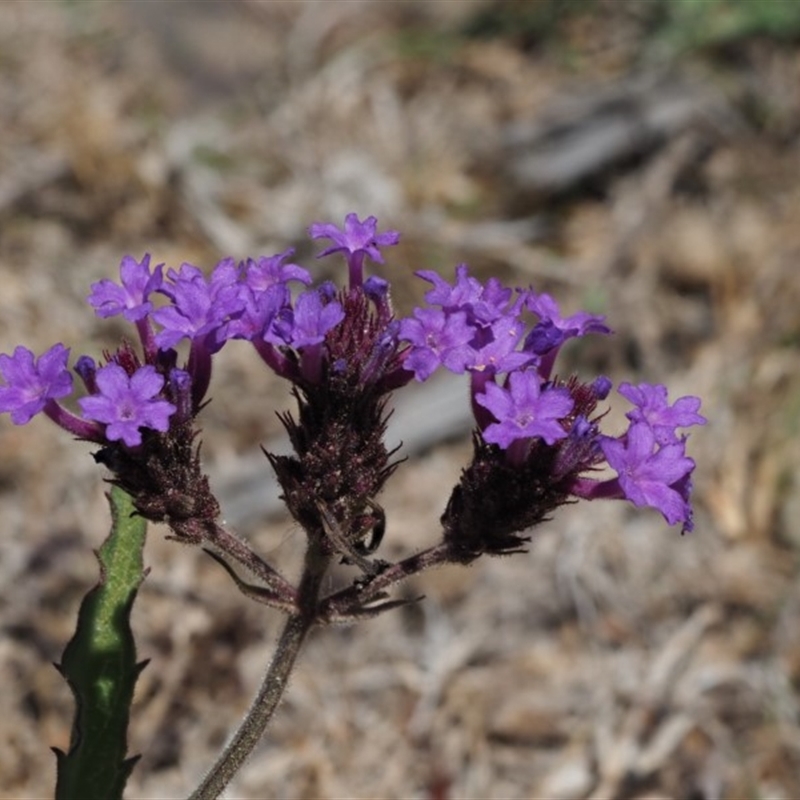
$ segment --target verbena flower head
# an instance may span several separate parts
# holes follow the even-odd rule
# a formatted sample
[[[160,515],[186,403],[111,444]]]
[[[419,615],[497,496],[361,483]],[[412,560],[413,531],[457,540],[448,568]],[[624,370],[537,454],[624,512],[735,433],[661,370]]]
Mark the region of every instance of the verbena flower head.
[[[397,244],[399,236],[394,230],[377,234],[377,220],[372,216],[361,222],[355,214],[349,214],[342,229],[328,223],[315,223],[308,229],[312,238],[328,238],[334,242],[319,257],[343,254],[348,270],[348,284],[338,289],[331,282],[308,288],[277,314],[268,332],[253,342],[264,361],[279,374],[293,382],[299,406],[298,417],[281,416],[295,449],[295,456],[270,456],[291,513],[308,529],[324,530],[332,518],[342,533],[337,548],[350,558],[379,521],[374,499],[395,467],[383,441],[387,417],[385,405],[387,394],[413,378],[403,363],[406,347],[399,339],[399,326],[392,309],[388,281],[372,276],[364,280],[363,263],[366,256],[377,262],[383,261],[379,247]],[[326,509],[327,522],[320,509]]]
[[[637,406],[628,415],[632,429],[637,423],[645,427],[614,439],[602,434],[596,405],[608,395],[612,382],[602,376],[590,384],[552,377],[554,364],[561,347],[571,338],[612,332],[601,317],[584,312],[564,317],[553,297],[528,290],[511,291],[492,279],[483,285],[460,264],[452,285],[432,270],[416,273],[433,286],[425,298],[436,309],[416,309],[413,318],[401,322],[401,337],[410,347],[405,363],[418,380],[426,380],[438,366],[470,375],[472,404],[477,426],[474,458],[451,499],[442,521],[457,555],[468,561],[482,552],[511,553],[527,540],[520,534],[572,497],[615,497],[658,509],[671,524],[681,523],[684,530],[691,530],[690,475],[695,463],[685,455],[685,438],[678,437],[676,429],[706,422],[698,413],[699,399],[687,396],[669,407],[664,386],[622,384],[620,392]],[[605,464],[618,472],[619,478],[599,482],[589,476]],[[528,312],[536,315],[532,324],[525,319]]]

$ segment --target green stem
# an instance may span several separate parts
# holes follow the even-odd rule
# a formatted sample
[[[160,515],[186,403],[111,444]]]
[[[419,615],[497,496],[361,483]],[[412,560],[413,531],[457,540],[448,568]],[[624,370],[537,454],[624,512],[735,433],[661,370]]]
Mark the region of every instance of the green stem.
[[[131,611],[138,590],[146,574],[143,564],[143,549],[146,538],[146,521],[135,513],[131,497],[115,486],[109,496],[113,522],[110,533],[97,554],[100,565],[100,581],[82,600],[75,633],[65,649],[59,670],[68,682],[76,700],[76,708],[68,754],[57,751],[57,773],[56,796],[59,800],[102,798],[106,800],[120,800],[128,777],[138,757],[127,758],[127,739],[130,711],[136,681],[145,663],[136,661],[136,648],[130,624]]]
[[[289,617],[280,637],[273,659],[256,696],[242,723],[215,764],[199,786],[190,796],[189,800],[215,800],[224,790],[255,748],[279,704],[287,687],[289,678],[304,640],[317,620],[319,597],[323,578],[331,561],[331,556],[321,553],[317,543],[312,540],[306,553],[305,566],[298,591],[298,613]]]

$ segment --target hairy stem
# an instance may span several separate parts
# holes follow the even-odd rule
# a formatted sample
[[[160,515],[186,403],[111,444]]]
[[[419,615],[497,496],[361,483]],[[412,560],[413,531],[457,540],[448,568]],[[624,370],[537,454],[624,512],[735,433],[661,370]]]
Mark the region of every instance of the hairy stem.
[[[384,598],[386,590],[416,574],[431,568],[455,561],[449,543],[444,542],[413,555],[391,566],[366,580],[326,597],[321,604],[321,616],[328,620],[335,620],[340,616],[347,617],[359,611],[365,604],[375,600]]]
[[[242,723],[211,770],[188,800],[215,800],[223,791],[250,755],[261,738],[287,687],[289,678],[304,640],[317,620],[319,596],[323,578],[331,561],[331,556],[321,552],[318,540],[311,538],[298,593],[297,603],[299,611],[288,619],[279,640],[273,659],[256,696]]]
[[[213,523],[209,526],[208,542],[244,566],[263,581],[276,595],[287,603],[293,603],[295,596],[295,589],[279,573],[253,551],[247,543],[236,536],[219,524]]]

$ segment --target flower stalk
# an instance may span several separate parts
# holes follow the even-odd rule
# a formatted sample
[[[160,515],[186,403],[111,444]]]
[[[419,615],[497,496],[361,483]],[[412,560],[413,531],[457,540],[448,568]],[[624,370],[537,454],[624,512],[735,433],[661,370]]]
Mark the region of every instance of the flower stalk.
[[[215,764],[197,788],[190,796],[190,800],[213,800],[221,794],[253,751],[259,742],[282,698],[303,643],[317,620],[320,589],[332,556],[323,552],[319,544],[312,541],[306,553],[303,575],[297,591],[297,612],[288,617],[277,644],[270,666],[244,719]]]

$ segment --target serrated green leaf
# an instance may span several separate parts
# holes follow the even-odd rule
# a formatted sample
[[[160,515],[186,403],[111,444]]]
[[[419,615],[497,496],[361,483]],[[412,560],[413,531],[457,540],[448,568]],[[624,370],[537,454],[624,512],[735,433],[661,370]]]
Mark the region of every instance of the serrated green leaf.
[[[67,754],[57,750],[57,800],[120,800],[126,781],[138,757],[127,758],[127,730],[135,682],[145,663],[137,663],[135,645],[130,623],[130,613],[138,589],[145,576],[142,553],[146,535],[146,521],[135,513],[130,497],[114,486],[109,497],[112,516],[111,532],[97,553],[100,566],[100,581],[82,600],[75,634],[65,648],[59,670],[69,684],[77,705]]]

